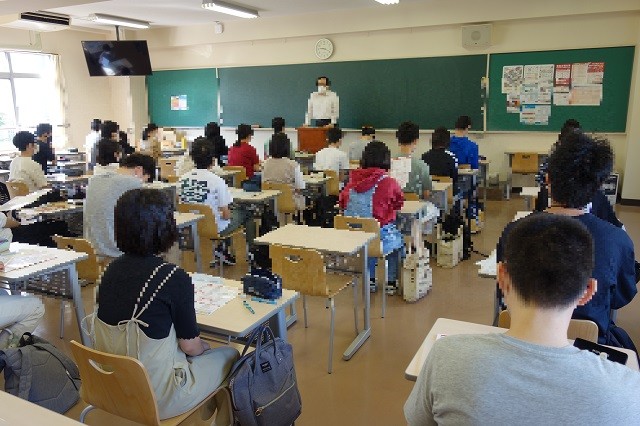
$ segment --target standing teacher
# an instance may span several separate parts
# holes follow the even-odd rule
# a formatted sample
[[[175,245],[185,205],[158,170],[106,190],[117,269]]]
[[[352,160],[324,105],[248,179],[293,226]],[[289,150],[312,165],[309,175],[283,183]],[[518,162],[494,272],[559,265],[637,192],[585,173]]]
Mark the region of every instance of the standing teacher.
[[[339,99],[337,94],[330,90],[330,80],[325,76],[320,76],[316,81],[317,91],[311,93],[308,102],[308,109],[305,118],[305,125],[308,127],[313,119],[316,127],[332,127],[337,125],[339,114]]]

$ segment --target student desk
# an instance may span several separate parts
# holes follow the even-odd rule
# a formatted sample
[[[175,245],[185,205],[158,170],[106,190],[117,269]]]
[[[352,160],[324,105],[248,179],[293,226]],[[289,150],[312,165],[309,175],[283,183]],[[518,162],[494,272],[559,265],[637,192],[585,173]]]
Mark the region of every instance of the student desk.
[[[238,174],[240,173],[239,170],[227,170],[220,168],[215,167],[211,171],[215,174],[223,179],[227,185],[231,188],[236,188],[236,179]]]
[[[303,173],[307,170],[313,169],[313,164],[315,160],[315,154],[303,152],[296,151],[294,155],[295,161],[299,163]]]
[[[318,188],[319,192],[326,196],[327,194],[327,183],[330,178],[326,176],[322,175],[303,175],[303,179],[307,188]]]
[[[27,290],[26,284],[29,279],[59,271],[66,271],[68,275],[80,336],[83,344],[87,346],[91,347],[90,339],[82,332],[81,321],[85,317],[85,313],[75,263],[89,258],[86,253],[80,253],[72,251],[38,246],[20,243],[11,243],[10,247],[10,251],[20,257],[20,252],[27,250],[30,252],[37,250],[36,252],[54,256],[51,259],[22,268],[9,271],[0,271],[0,281],[6,282],[12,290],[17,290],[21,287]]]
[[[538,187],[523,187],[520,194],[525,200],[525,206],[526,210],[532,210],[532,200],[537,197],[540,190],[540,188]]]
[[[11,156],[7,155],[4,155],[0,156],[0,168],[4,170],[9,170],[10,166],[10,164],[13,158]],[[16,154],[19,155],[19,153]]]
[[[405,378],[412,381],[416,380],[432,347],[436,340],[438,334],[456,335],[457,334],[476,334],[499,333],[506,332],[508,329],[443,318],[438,318],[429,332],[415,355],[405,371]],[[635,371],[639,371],[637,355],[633,351],[621,348],[613,348],[628,354],[627,367]],[[568,344],[572,344],[572,340],[568,340]]]
[[[190,234],[193,240],[193,248],[196,262],[196,266],[197,272],[202,273],[201,255],[199,252],[200,245],[197,227],[197,222],[203,218],[204,218],[204,215],[192,213],[186,213],[174,212],[174,216],[176,221],[176,225],[179,230],[185,228],[190,227]]]
[[[186,150],[181,148],[173,148],[171,149],[162,149],[161,153],[164,158],[176,156],[179,156],[185,153]]]
[[[483,205],[486,205],[487,198],[488,180],[488,171],[490,160],[484,160],[480,159],[479,162],[479,173],[483,188]]]
[[[448,214],[450,206],[448,206],[448,200],[447,193],[452,184],[451,182],[441,182],[433,181],[432,184],[432,193],[430,199],[438,208]]]
[[[59,150],[54,152],[59,162],[60,161],[66,161],[64,160],[73,161],[81,161],[86,162],[86,153],[82,151]]]
[[[51,183],[58,184],[78,184],[87,183],[89,179],[93,176],[85,174],[80,176],[69,176],[62,173],[57,173],[55,174],[46,175],[47,181]]]
[[[21,426],[43,425],[52,426],[71,426],[82,425],[79,422],[63,415],[12,395],[4,391],[0,391],[0,425]]]
[[[55,166],[51,166],[55,170],[61,172],[65,169],[69,169],[74,168],[81,169],[86,172],[86,162],[84,161],[58,161]]]
[[[316,250],[324,254],[330,254],[342,256],[352,256],[360,251],[363,263],[363,269],[361,280],[364,299],[364,328],[356,337],[342,355],[344,360],[349,360],[371,335],[370,310],[370,300],[367,247],[370,241],[377,236],[372,233],[358,232],[329,228],[311,227],[304,225],[289,224],[255,239],[255,244],[274,244],[299,248]]]
[[[281,192],[277,190],[265,190],[254,192],[248,192],[238,188],[229,188],[231,194],[233,198],[233,203],[241,204],[260,205],[273,204],[274,213],[277,215],[277,198]]]
[[[8,180],[10,172],[9,170],[0,170],[0,180],[1,182],[5,182]]]
[[[522,150],[517,151],[505,151],[505,155],[507,156],[508,160],[508,174],[506,184],[506,199],[509,200],[511,192],[512,168],[512,164],[514,155],[518,152],[526,152]],[[538,155],[538,163],[541,164],[547,156],[548,157],[549,153],[545,151],[536,151],[538,152],[532,151]]]
[[[276,337],[287,338],[287,332],[285,316],[285,308],[294,303],[299,296],[299,292],[283,289],[282,297],[276,300],[276,304],[270,304],[251,301],[249,296],[245,299],[240,295],[209,315],[196,313],[196,319],[199,326],[203,331],[238,338],[247,336],[253,330],[268,320]],[[242,290],[243,285],[240,281],[224,279],[223,284],[227,286],[236,287]],[[255,313],[254,315],[242,305],[246,299]]]

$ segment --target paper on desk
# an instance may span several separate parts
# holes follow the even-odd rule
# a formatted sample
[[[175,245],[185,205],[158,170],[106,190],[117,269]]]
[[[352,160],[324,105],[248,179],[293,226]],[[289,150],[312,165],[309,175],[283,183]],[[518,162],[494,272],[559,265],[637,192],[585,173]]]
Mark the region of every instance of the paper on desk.
[[[191,275],[194,286],[195,305],[195,309],[198,314],[210,315],[211,314],[238,296],[240,292],[238,288],[223,285],[222,278],[204,274],[195,273]]]
[[[35,249],[23,249],[18,251],[11,251],[0,254],[0,260],[4,265],[4,272],[10,272],[19,269],[25,268],[36,264],[45,262],[56,258],[56,255],[52,252]]]
[[[395,179],[398,183],[401,188],[405,188],[409,180],[409,175],[411,172],[411,158],[405,157],[401,157],[399,158],[391,160],[391,168],[388,174]]]
[[[497,276],[497,253],[495,248],[491,253],[488,258],[476,262],[476,265],[480,266],[479,275],[486,276]]]
[[[19,209],[36,201],[42,196],[48,193],[52,189],[43,189],[29,194],[24,196],[17,196],[0,206],[0,211],[9,211]]]

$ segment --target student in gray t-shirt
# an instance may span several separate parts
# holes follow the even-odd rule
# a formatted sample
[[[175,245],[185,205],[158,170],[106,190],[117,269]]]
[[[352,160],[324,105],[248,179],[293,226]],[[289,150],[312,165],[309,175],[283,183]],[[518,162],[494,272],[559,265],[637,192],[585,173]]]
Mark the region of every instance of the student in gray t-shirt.
[[[404,413],[409,425],[451,424],[560,425],[640,425],[640,373],[589,352],[577,349],[567,342],[567,330],[574,308],[588,302],[596,291],[596,281],[590,278],[594,263],[592,238],[588,230],[577,220],[565,216],[540,213],[531,215],[516,222],[506,239],[503,261],[498,264],[498,283],[507,300],[511,316],[511,328],[504,334],[447,336],[436,341],[404,406]]]

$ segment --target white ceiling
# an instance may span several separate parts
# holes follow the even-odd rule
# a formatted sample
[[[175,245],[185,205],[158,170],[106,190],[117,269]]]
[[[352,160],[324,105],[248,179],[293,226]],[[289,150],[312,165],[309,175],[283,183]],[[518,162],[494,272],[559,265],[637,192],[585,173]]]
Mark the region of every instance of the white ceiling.
[[[153,27],[168,26],[178,26],[210,23],[216,21],[226,21],[240,19],[232,16],[206,10],[201,7],[202,0],[111,0],[105,1],[83,0],[0,0],[0,15],[39,10],[43,10],[66,14],[72,16],[72,25],[100,28],[104,28],[87,20],[88,15],[95,13],[102,13],[151,22]],[[373,0],[225,0],[229,3],[233,3],[258,10],[260,16],[265,18],[278,16],[307,14],[312,13],[317,14],[323,11],[353,9],[376,7],[395,7],[382,5]],[[425,0],[401,0],[401,2],[412,2]]]

